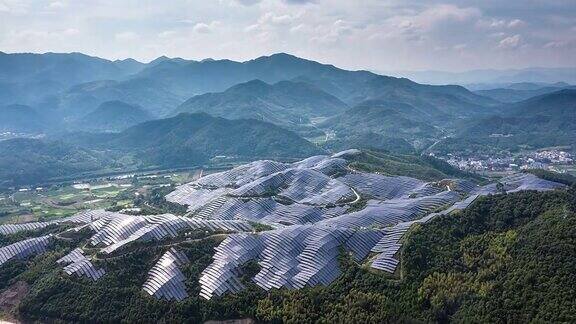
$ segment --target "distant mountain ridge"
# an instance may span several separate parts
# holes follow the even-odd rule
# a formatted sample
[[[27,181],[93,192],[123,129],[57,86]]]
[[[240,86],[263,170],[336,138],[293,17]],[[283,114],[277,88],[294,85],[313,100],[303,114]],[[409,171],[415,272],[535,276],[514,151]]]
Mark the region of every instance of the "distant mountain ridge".
[[[94,131],[117,132],[121,131],[127,128],[154,118],[141,107],[136,105],[132,105],[119,101],[109,101],[101,104],[98,108],[82,118],[77,122],[82,129]]]
[[[292,132],[269,123],[249,119],[229,120],[203,113],[189,114],[184,113],[170,118],[148,121],[129,128],[122,132],[114,134],[72,135],[63,139],[67,142],[91,148],[112,150],[132,154],[145,164],[166,167],[200,165],[207,162],[216,156],[224,156],[247,159],[264,158],[284,158],[305,157],[323,152],[322,150]]]
[[[576,67],[553,68],[535,67],[521,69],[506,69],[502,70],[492,69],[484,69],[459,72],[435,71],[388,71],[383,73],[391,75],[406,77],[419,82],[431,84],[458,84],[463,85],[483,83],[499,84],[506,83],[533,82],[549,83],[564,82],[572,84],[576,84]]]
[[[459,115],[482,114],[485,106],[498,105],[496,101],[475,94],[460,86],[432,86],[422,85],[409,80],[377,75],[367,71],[348,71],[332,66],[300,58],[284,53],[280,53],[244,62],[236,62],[228,60],[195,61],[187,62],[168,60],[144,69],[134,77],[151,78],[171,85],[170,90],[175,94],[190,95],[223,91],[237,84],[256,79],[269,83],[290,80],[309,83],[350,105],[354,105],[367,100],[378,99],[405,102],[424,108],[437,110],[446,113],[455,113]]]
[[[147,64],[140,63],[133,60],[111,61],[91,57],[81,54],[0,54],[0,66],[31,61],[39,68],[22,68],[25,73],[18,73],[18,68],[13,68],[0,77],[0,96],[25,98],[19,83],[14,83],[15,79],[27,81],[26,87],[34,86],[41,89],[33,99],[24,101],[34,102],[36,107],[46,110],[64,120],[71,121],[82,117],[96,109],[103,102],[117,100],[141,107],[157,118],[166,117],[188,98],[198,95],[225,92],[237,85],[257,79],[273,85],[271,89],[276,90],[271,98],[269,94],[263,99],[251,92],[252,99],[244,102],[215,104],[223,112],[210,112],[218,116],[259,118],[278,123],[284,119],[292,120],[317,114],[323,115],[344,105],[353,106],[368,100],[385,100],[409,104],[442,120],[489,114],[492,106],[499,104],[495,100],[477,95],[460,86],[427,86],[405,79],[382,76],[366,71],[350,71],[283,53],[266,56],[244,62],[237,62],[229,60],[213,60],[193,61],[177,58],[161,57]],[[180,111],[205,111],[213,105],[196,98],[199,106]],[[233,105],[247,105],[256,107],[255,112],[232,112]],[[304,116],[291,116],[296,106],[300,106]],[[277,108],[288,114],[274,118],[273,108]],[[323,102],[307,104],[305,100],[307,96]],[[278,99],[281,93],[286,99]],[[284,93],[276,88],[285,88]],[[33,86],[32,82],[42,82]]]
[[[204,112],[216,116],[232,119],[242,119],[251,118],[289,127],[310,122],[308,118],[333,116],[344,111],[348,106],[335,97],[313,86],[303,82],[281,81],[272,85],[259,80],[254,80],[236,85],[220,93],[209,93],[192,97],[177,108],[175,112]]]
[[[430,114],[405,103],[392,102],[380,100],[370,100],[362,103],[348,110],[342,114],[329,119],[319,126],[335,130],[339,136],[344,138],[349,137],[354,140],[357,136],[366,133],[370,133],[377,134],[386,138],[392,138],[401,139],[413,144],[417,147],[425,145],[425,142],[421,142],[422,139],[432,139],[441,135],[441,132],[430,123]]]
[[[576,144],[576,89],[565,89],[555,92],[539,96],[515,104],[504,106],[500,114],[477,120],[472,120],[462,125],[454,138],[449,138],[441,142],[436,148],[444,152],[454,152],[464,150],[479,150],[483,148],[501,148],[509,150],[517,150],[521,147],[525,149],[532,149],[556,146],[570,146]]]
[[[0,52],[0,88],[10,88],[9,92],[0,91],[0,98],[4,103],[31,104],[36,104],[47,96],[52,95],[80,83],[100,80],[121,79],[139,71],[144,65],[133,60],[111,61],[78,53],[49,53],[41,54],[25,53],[9,54]]]
[[[12,104],[14,105],[0,106],[0,132],[32,133],[42,132],[49,128],[46,119],[31,107],[24,105],[20,105]]]
[[[251,119],[228,120],[203,113],[191,114],[184,113],[171,118],[147,121],[131,127],[119,133],[98,133],[76,132],[40,139],[32,139],[20,138],[0,141],[0,187],[37,183],[62,178],[105,172],[124,172],[136,169],[160,169],[199,166],[210,164],[212,159],[223,159],[229,163],[235,161],[248,161],[260,159],[291,159],[326,153],[325,151],[300,137],[296,134],[272,124]]]
[[[83,116],[93,111],[101,104],[108,101],[121,101],[133,105],[141,106],[149,114],[158,118],[164,116],[176,106],[181,103],[183,99],[167,90],[165,86],[155,81],[147,79],[131,79],[123,81],[105,80],[79,84],[73,87],[59,96],[53,101],[49,101],[45,103],[45,107],[52,108],[53,111],[65,118],[73,120]]]
[[[522,82],[524,83],[514,83],[501,88],[479,90],[474,92],[483,96],[492,98],[499,101],[507,103],[511,103],[523,101],[528,99],[534,97],[558,91],[564,89],[576,89],[576,86],[572,86],[566,83],[561,82],[552,84],[543,84]]]

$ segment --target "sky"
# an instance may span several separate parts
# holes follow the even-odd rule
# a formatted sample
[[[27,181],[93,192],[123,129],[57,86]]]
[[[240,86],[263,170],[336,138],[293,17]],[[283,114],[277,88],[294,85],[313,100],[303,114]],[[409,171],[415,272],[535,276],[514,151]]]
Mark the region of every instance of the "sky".
[[[463,0],[457,1],[413,0],[54,0],[0,0],[0,52],[79,52],[110,59],[132,58],[146,62],[163,55],[188,59],[225,58],[242,61],[279,52],[284,52],[349,69],[369,69],[377,71],[412,70],[433,70],[456,71],[492,68],[557,67],[576,66],[576,0]]]

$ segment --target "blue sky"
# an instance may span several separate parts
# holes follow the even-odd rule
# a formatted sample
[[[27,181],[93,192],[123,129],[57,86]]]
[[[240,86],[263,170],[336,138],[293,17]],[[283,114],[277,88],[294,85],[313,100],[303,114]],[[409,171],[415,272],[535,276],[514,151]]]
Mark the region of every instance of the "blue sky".
[[[162,55],[192,59],[219,58],[245,60],[277,52],[285,52],[351,69],[396,70],[443,70],[456,71],[484,68],[517,68],[533,66],[576,66],[576,0],[510,0],[506,1],[484,0],[439,1],[433,0],[185,0],[0,0],[0,50],[7,52],[67,52],[76,51],[111,59],[132,57],[145,62]]]

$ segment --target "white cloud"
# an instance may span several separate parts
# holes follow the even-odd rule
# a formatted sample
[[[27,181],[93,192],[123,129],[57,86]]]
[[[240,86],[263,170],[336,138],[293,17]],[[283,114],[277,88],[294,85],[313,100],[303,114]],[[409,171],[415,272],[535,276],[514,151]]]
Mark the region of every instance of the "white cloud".
[[[512,28],[516,28],[521,27],[525,25],[525,22],[519,19],[513,19],[508,23],[508,27]]]
[[[500,41],[498,47],[502,49],[515,49],[522,45],[522,38],[520,35],[516,34],[517,35],[510,36],[505,38]]]
[[[20,0],[0,0],[0,13],[6,13],[14,15],[22,15],[27,13],[28,11],[28,4]]]
[[[553,41],[549,42],[544,45],[544,48],[555,49],[563,49],[565,48],[576,47],[576,40],[564,40],[560,41]]]
[[[160,32],[158,35],[159,38],[168,39],[166,38],[171,38],[177,34],[178,32],[174,30],[165,30],[167,31]]]
[[[67,4],[65,2],[61,1],[54,1],[49,4],[49,7],[53,9],[58,9],[67,7]]]
[[[219,25],[219,22],[218,21],[214,21],[210,23],[209,24],[201,22],[194,25],[193,30],[196,34],[197,33],[205,34],[213,32],[215,28]]]
[[[0,49],[7,52],[48,51],[77,51],[110,58],[132,57],[146,61],[161,55],[199,59],[209,57],[242,60],[282,51],[349,68],[396,69],[457,69],[495,67],[517,67],[531,65],[576,65],[575,21],[572,13],[576,11],[576,2],[565,0],[537,1],[455,0],[364,0],[360,1],[340,0],[218,0],[214,1],[190,0],[151,1],[143,5],[137,0],[122,1],[106,0],[75,1],[65,0],[0,0]],[[515,48],[523,51],[505,50]]]

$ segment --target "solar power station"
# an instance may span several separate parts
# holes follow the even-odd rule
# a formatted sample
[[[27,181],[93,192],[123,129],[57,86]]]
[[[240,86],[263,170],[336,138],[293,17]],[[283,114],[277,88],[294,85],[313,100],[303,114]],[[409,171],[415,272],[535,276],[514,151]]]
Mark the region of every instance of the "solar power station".
[[[399,262],[397,256],[401,246],[401,239],[413,224],[427,222],[437,216],[466,208],[478,197],[503,191],[512,192],[523,190],[554,190],[565,185],[541,179],[531,174],[516,174],[502,179],[497,183],[479,186],[467,180],[449,179],[433,183],[402,176],[389,176],[354,171],[348,165],[346,157],[360,153],[356,150],[349,150],[330,156],[316,156],[294,163],[283,163],[272,161],[257,161],[223,172],[206,175],[193,182],[182,185],[165,197],[168,201],[187,206],[189,212],[185,217],[170,214],[135,216],[101,210],[90,210],[67,218],[46,222],[0,225],[0,234],[9,235],[24,231],[39,230],[55,224],[73,224],[72,232],[87,228],[92,232],[89,242],[90,249],[97,249],[100,255],[115,255],[132,242],[159,242],[169,238],[173,239],[197,230],[226,234],[227,236],[216,248],[212,263],[203,271],[199,279],[201,296],[207,299],[242,290],[245,286],[241,279],[243,266],[250,262],[257,262],[261,269],[251,280],[265,291],[275,288],[299,289],[307,286],[328,285],[341,274],[338,259],[343,250],[359,262],[384,272],[395,273]],[[188,257],[175,245],[167,249],[148,274],[141,287],[146,293],[158,299],[179,301],[188,297],[183,269],[189,262]],[[65,273],[97,281],[105,275],[106,270],[96,265],[79,247],[57,261]],[[0,266],[13,258],[23,259],[47,251],[52,240],[59,239],[57,235],[47,235],[26,240],[0,248]],[[254,230],[254,223],[266,224],[272,229],[259,232]]]

